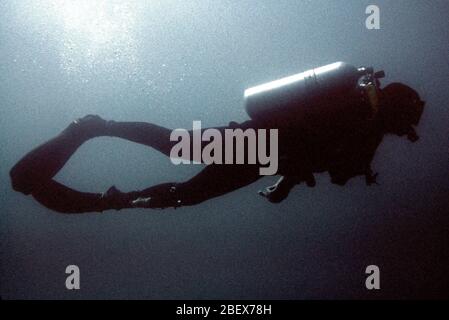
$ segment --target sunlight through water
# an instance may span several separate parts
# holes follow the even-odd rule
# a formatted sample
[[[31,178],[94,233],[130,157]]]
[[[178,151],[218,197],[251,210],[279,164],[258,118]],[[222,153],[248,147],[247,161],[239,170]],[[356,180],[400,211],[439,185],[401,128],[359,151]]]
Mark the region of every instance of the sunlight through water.
[[[27,4],[28,14],[37,24],[45,24],[49,26],[46,31],[58,44],[61,68],[67,73],[76,75],[82,81],[86,82],[93,76],[105,71],[125,74],[135,72],[137,61],[135,31],[136,24],[138,20],[135,2],[107,0],[48,0],[46,1],[35,1]]]

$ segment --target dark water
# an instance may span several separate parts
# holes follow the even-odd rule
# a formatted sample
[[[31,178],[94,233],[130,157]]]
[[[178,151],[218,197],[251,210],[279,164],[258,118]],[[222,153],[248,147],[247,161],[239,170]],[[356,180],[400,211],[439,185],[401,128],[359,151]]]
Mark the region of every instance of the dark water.
[[[449,1],[374,1],[381,8],[381,30],[365,29],[365,8],[371,1],[167,1],[142,2],[85,1],[75,7],[71,1],[0,1],[0,49],[1,249],[0,290],[2,298],[148,298],[152,299],[245,298],[305,299],[312,298],[396,298],[441,297],[447,290],[446,261],[449,203],[449,139],[448,82],[449,70]],[[243,106],[243,90],[249,86],[339,60],[386,70],[385,82],[402,81],[417,89],[428,103],[418,130],[421,139],[415,144],[396,137],[387,137],[378,150],[373,165],[379,176],[380,186],[366,187],[363,178],[354,178],[344,188],[331,184],[327,175],[319,175],[316,188],[297,187],[288,199],[280,205],[272,205],[257,196],[257,190],[273,182],[275,177],[265,178],[253,185],[197,206],[165,211],[131,210],[74,216],[60,215],[42,207],[31,198],[12,191],[7,172],[19,158],[36,145],[55,135],[74,119],[90,113],[98,114],[107,119],[148,121],[167,126],[190,128],[193,120],[201,120],[206,127],[247,119]],[[173,166],[169,160],[153,150],[118,139],[100,138],[84,144],[57,177],[60,181],[80,190],[100,192],[114,184],[122,190],[141,189],[160,182],[186,179],[200,170],[199,166]],[[381,271],[381,291],[372,292],[365,290],[365,266],[377,264]],[[81,271],[81,290],[71,292],[65,288],[65,267],[70,264],[77,264]]]

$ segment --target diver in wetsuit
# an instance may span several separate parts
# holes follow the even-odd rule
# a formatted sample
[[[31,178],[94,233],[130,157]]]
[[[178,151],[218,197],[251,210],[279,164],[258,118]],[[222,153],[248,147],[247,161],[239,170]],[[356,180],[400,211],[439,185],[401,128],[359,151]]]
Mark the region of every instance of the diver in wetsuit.
[[[96,115],[89,115],[72,123],[58,135],[25,155],[10,171],[12,185],[15,190],[32,196],[43,205],[53,210],[64,213],[100,212],[111,209],[138,208],[160,208],[190,206],[230,192],[250,184],[261,178],[259,174],[260,164],[210,164],[188,181],[163,183],[140,191],[122,192],[113,186],[104,193],[87,193],[74,190],[57,182],[53,178],[82,144],[92,138],[103,136],[118,137],[151,147],[168,156],[175,142],[170,140],[171,130],[151,123],[106,121]],[[332,183],[343,185],[351,178],[363,174],[368,185],[376,183],[376,176],[371,169],[371,163],[377,148],[385,134],[405,135],[413,142],[418,139],[413,127],[418,124],[424,105],[417,92],[408,86],[398,83],[393,83],[382,89],[378,88],[377,102],[374,107],[367,100],[354,99],[350,101],[334,99],[333,104],[349,112],[334,112],[320,113],[320,122],[308,125],[311,116],[307,114],[303,120],[291,123],[287,121],[273,122],[262,119],[252,119],[239,124],[232,121],[227,127],[215,128],[221,131],[227,128],[255,129],[264,128],[279,128],[279,169],[277,173],[281,177],[275,185],[267,188],[259,193],[271,202],[278,203],[285,199],[294,186],[303,182],[312,188],[315,184],[314,173],[329,172]]]

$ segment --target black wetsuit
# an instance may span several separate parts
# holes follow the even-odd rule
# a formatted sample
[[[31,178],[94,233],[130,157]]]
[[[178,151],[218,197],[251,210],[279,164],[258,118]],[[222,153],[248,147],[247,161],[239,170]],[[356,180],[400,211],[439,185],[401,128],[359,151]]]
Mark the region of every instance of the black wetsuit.
[[[259,173],[260,164],[209,164],[195,176],[184,182],[169,182],[153,186],[141,191],[121,192],[114,188],[105,193],[87,193],[74,190],[57,182],[53,178],[79,146],[89,139],[99,136],[113,136],[149,146],[169,156],[171,149],[176,142],[170,141],[171,130],[154,124],[138,122],[120,122],[108,121],[106,125],[87,130],[77,128],[77,124],[73,124],[56,137],[30,152],[14,166],[10,173],[14,190],[30,194],[43,205],[53,210],[64,213],[99,212],[110,209],[133,208],[132,200],[151,197],[148,208],[162,208],[194,205],[209,199],[220,196],[250,184],[262,177]],[[373,182],[375,177],[371,172],[370,165],[377,147],[382,140],[383,134],[375,122],[365,123],[354,126],[355,120],[343,121],[334,118],[331,126],[329,121],[323,120],[326,134],[317,134],[318,131],[299,126],[286,126],[279,129],[279,167],[278,174],[284,177],[265,194],[271,202],[280,202],[286,197],[293,186],[304,181],[310,186],[314,185],[313,173],[328,171],[331,176],[332,182],[342,185],[349,179],[357,175],[366,175],[368,185]],[[216,128],[222,132],[226,129],[270,128],[270,124],[264,124],[250,120],[239,124],[232,121],[229,126]]]

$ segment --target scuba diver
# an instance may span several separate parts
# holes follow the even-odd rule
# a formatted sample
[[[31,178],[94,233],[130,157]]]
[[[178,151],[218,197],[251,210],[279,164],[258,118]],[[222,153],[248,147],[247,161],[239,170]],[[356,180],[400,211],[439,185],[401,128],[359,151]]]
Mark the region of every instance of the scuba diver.
[[[361,175],[365,177],[367,185],[375,184],[377,174],[372,171],[371,164],[377,148],[386,134],[405,136],[413,142],[419,139],[413,127],[418,125],[425,104],[415,90],[401,83],[392,83],[381,89],[379,79],[384,76],[383,71],[376,72],[370,67],[357,68],[344,62],[338,62],[251,88],[245,91],[245,101],[250,120],[240,123],[232,122],[227,126],[215,128],[221,132],[228,128],[236,129],[279,129],[279,161],[277,173],[280,177],[276,184],[258,193],[273,203],[279,203],[287,197],[294,186],[304,182],[309,187],[315,186],[314,174],[328,171],[332,183],[344,186],[350,178]],[[168,156],[176,142],[169,139],[172,130],[151,123],[107,121],[96,115],[89,115],[73,122],[57,136],[34,149],[23,157],[10,171],[10,175],[13,189],[33,197],[44,206],[61,213],[101,212],[112,209],[118,210],[128,208],[163,208],[195,205],[212,198],[217,197],[251,184],[262,177],[259,173],[260,163],[250,164],[208,164],[195,176],[184,182],[171,182],[159,184],[140,191],[123,192],[113,186],[103,193],[89,193],[77,191],[57,182],[53,178],[82,144],[95,137],[117,137],[148,146]],[[202,148],[209,143],[202,142]]]

